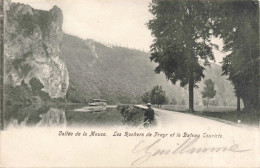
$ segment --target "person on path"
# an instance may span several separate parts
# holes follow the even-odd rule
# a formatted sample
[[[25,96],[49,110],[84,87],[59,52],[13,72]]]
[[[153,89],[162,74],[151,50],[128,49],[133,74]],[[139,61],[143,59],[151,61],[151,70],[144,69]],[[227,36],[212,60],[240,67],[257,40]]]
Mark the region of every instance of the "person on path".
[[[151,124],[151,123],[154,119],[154,111],[151,106],[152,106],[151,103],[147,103],[147,107],[149,107],[145,110],[144,117],[144,122],[147,123]]]

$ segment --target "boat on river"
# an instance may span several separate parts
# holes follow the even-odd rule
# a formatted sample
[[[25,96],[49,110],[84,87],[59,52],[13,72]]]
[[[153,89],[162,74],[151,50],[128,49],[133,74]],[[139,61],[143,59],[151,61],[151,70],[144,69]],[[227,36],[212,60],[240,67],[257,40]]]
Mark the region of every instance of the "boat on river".
[[[107,101],[103,99],[91,99],[88,105],[90,106],[86,106],[78,109],[76,109],[72,111],[85,112],[95,112],[106,111],[107,107],[107,103],[106,103]]]
[[[106,101],[107,103],[107,101],[103,99],[91,99],[89,105],[90,106],[101,106],[106,107],[107,105]]]

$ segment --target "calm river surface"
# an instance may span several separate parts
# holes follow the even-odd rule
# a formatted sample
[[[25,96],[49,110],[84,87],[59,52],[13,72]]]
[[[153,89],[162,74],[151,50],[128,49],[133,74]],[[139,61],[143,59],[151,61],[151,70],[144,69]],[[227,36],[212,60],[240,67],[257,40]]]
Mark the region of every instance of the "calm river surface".
[[[86,106],[87,105],[72,105],[60,106],[38,105],[29,106],[17,105],[6,105],[4,110],[5,128],[9,127],[9,126],[13,127],[28,126],[66,126],[70,127],[79,126],[91,126],[96,127],[103,126],[101,127],[108,126],[113,126],[122,125],[122,120],[120,112],[115,108],[109,108],[105,111],[97,112],[77,112],[72,110],[79,108]]]

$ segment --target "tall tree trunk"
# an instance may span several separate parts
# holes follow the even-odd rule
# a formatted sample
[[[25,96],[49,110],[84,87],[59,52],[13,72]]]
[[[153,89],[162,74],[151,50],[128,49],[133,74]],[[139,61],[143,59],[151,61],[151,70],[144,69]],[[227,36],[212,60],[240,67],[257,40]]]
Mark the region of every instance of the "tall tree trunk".
[[[187,64],[189,64],[188,68],[189,74],[189,112],[193,113],[194,111],[194,103],[193,105],[194,99],[194,94],[193,90],[194,86],[194,77],[193,70],[194,72],[193,65],[194,60],[193,57],[193,38],[192,40],[193,31],[192,18],[189,12],[190,12],[187,8],[188,16],[188,22],[189,26],[187,32],[187,52],[189,60],[188,59],[189,63]],[[187,3],[188,3],[188,8],[190,4],[189,0]]]
[[[241,96],[237,95],[237,112],[240,112],[240,97]]]
[[[193,113],[194,111],[194,107],[193,102],[194,96],[193,91],[194,85],[193,72],[194,71],[190,72],[189,79],[189,112]]]
[[[191,39],[192,33],[190,33],[188,45],[187,45],[189,57],[189,68],[188,66],[189,70],[189,112],[193,113],[194,111],[194,103],[193,105],[194,101],[194,78],[193,74],[194,76],[193,70],[194,72],[193,65],[193,59],[192,42],[192,37]]]

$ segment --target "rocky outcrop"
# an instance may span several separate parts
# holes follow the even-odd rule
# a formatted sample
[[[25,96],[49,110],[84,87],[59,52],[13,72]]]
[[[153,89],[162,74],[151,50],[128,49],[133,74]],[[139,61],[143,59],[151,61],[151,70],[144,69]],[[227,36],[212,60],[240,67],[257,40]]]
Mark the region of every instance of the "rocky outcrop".
[[[5,22],[5,42],[4,46],[5,58],[5,84],[16,86],[19,85],[23,82],[32,88],[30,80],[37,78],[43,86],[40,90],[48,93],[51,98],[65,97],[69,84],[69,77],[67,68],[61,57],[60,47],[63,36],[62,26],[63,18],[62,12],[56,5],[49,11],[36,10],[27,5],[16,3],[8,4],[7,2],[5,9],[6,9]]]
[[[92,53],[95,58],[98,58],[99,57],[96,51],[95,46],[95,41],[90,39],[89,39],[85,41],[86,45],[88,46]]]

